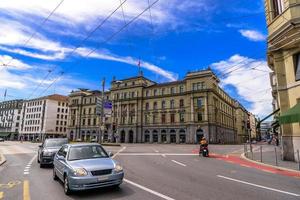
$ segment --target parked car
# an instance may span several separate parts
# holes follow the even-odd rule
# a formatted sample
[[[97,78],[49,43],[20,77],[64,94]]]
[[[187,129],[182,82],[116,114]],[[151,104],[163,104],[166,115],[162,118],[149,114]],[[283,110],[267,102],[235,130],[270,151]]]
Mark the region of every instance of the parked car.
[[[39,146],[38,153],[37,161],[40,165],[41,169],[44,165],[48,164],[47,165],[53,164],[53,160],[54,156],[61,147],[63,145],[68,143],[68,139],[66,138],[54,138],[50,139],[46,139],[43,143],[43,144]]]
[[[122,166],[111,158],[112,153],[107,153],[101,145],[93,143],[85,143],[81,144],[69,144],[63,145],[57,153],[54,158],[53,177],[54,180],[60,179],[64,184],[64,191],[66,195],[70,194],[73,191],[77,191],[112,186],[119,186],[123,180],[124,174]]]
[[[4,139],[0,137],[0,142],[4,142],[5,140]]]

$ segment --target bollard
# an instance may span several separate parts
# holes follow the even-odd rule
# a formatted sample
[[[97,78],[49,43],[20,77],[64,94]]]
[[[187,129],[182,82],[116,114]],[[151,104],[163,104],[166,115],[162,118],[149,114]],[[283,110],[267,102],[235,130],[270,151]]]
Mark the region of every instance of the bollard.
[[[262,163],[262,146],[260,146],[260,160]]]
[[[276,166],[278,166],[277,154],[277,150],[275,146],[275,156]]]
[[[298,148],[297,153],[298,162],[299,172],[300,170],[300,159],[299,150]]]

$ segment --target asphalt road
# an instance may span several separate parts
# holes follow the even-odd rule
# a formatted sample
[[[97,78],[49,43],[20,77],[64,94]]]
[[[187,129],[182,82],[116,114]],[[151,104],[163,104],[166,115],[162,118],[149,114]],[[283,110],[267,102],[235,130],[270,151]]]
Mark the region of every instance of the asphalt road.
[[[118,188],[107,188],[75,193],[70,196],[66,196],[63,191],[62,182],[52,181],[52,168],[40,168],[36,161],[35,157],[38,144],[10,142],[0,143],[0,152],[4,153],[7,161],[4,165],[0,167],[0,199],[22,200],[83,199],[128,199],[132,200],[163,199],[169,200],[176,199],[220,199],[224,200],[241,199],[247,200],[260,199],[268,200],[295,199],[300,199],[300,178],[283,176],[245,167],[235,163],[230,163],[214,158],[205,158],[195,155],[198,146],[192,145],[171,145],[125,144],[120,147],[106,147],[107,150],[115,153],[115,159],[119,161],[123,165],[125,173],[124,183]],[[210,146],[211,152],[219,154],[240,154],[244,147],[235,145],[225,145],[223,146]]]

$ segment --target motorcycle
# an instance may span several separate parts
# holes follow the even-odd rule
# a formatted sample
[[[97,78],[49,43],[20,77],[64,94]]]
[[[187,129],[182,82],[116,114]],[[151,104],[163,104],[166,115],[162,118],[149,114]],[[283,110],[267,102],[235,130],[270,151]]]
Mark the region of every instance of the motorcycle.
[[[200,157],[201,153],[203,157],[209,157],[209,153],[208,146],[200,146],[199,155]]]

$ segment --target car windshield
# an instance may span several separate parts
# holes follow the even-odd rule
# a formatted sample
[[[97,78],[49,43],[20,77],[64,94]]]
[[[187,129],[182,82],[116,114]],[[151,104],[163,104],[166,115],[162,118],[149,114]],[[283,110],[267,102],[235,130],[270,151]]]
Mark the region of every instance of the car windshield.
[[[69,153],[68,159],[69,161],[76,160],[90,159],[101,158],[105,158],[109,157],[102,147],[94,145],[90,145],[92,146],[85,146],[71,147]]]
[[[62,145],[67,143],[67,140],[46,140],[45,143],[45,147],[58,147],[62,146]]]

